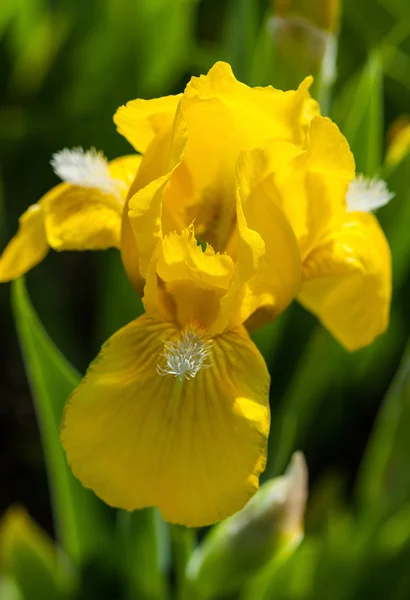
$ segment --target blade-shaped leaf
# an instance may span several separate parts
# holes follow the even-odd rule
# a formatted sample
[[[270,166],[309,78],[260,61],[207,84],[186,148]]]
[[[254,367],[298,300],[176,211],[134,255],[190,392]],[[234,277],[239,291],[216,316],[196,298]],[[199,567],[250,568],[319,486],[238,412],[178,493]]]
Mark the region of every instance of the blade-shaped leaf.
[[[369,57],[367,62],[359,76],[355,75],[346,85],[344,89],[335,102],[332,117],[339,125],[343,133],[348,140],[356,161],[357,172],[372,176],[377,173],[380,168],[381,162],[383,126],[382,81],[383,68],[381,58],[375,50]]]
[[[410,413],[410,343],[405,352],[400,366],[381,408],[372,436],[362,463],[361,471],[357,481],[357,489],[360,502],[363,510],[376,515],[390,514],[401,507],[408,499],[410,495],[410,472],[408,467],[409,447]]]
[[[60,544],[73,559],[79,562],[89,555],[100,551],[108,541],[107,525],[103,512],[104,506],[92,493],[84,489],[69,469],[59,438],[59,429],[64,405],[69,395],[79,382],[80,376],[57,349],[42,326],[31,304],[23,278],[12,283],[12,301],[15,320],[26,370],[32,392],[35,409],[41,435],[49,481],[57,539]]]
[[[117,541],[120,560],[125,579],[128,592],[127,599],[132,600],[137,598],[141,600],[164,600],[168,597],[164,574],[168,566],[169,551],[168,526],[162,520],[158,512],[153,507],[131,512],[119,511],[117,523]]]
[[[9,509],[0,524],[0,571],[12,580],[23,595],[25,600],[36,600],[43,598],[49,600],[58,600],[65,597],[75,589],[76,576],[74,571],[58,550],[46,533],[34,522],[23,508],[15,506]]]

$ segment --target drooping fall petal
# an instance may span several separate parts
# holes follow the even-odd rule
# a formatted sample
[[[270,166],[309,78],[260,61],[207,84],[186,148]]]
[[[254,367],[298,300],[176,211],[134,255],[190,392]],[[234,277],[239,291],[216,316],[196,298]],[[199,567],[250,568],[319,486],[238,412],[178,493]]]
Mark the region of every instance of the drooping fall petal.
[[[0,258],[0,282],[5,282],[18,278],[42,261],[47,254],[49,249],[44,226],[44,212],[41,204],[34,204],[29,207],[19,220],[19,230],[9,243]]]
[[[61,183],[48,192],[39,202],[31,206],[20,218],[18,232],[11,240],[0,258],[0,281],[8,281],[23,275],[40,262],[46,255],[50,247],[58,251],[69,250],[94,250],[120,246],[122,213],[126,194],[137,172],[142,157],[134,155],[115,159],[108,165],[109,175],[116,184],[116,193],[108,193],[93,187],[84,187],[67,183]]]
[[[376,218],[372,214],[353,212],[347,214],[346,219],[339,229],[335,229],[329,237],[308,256],[303,267],[303,281],[298,299],[308,309],[318,316],[325,326],[348,350],[355,350],[372,342],[376,336],[384,332],[388,325],[391,295],[391,260],[389,246]]]
[[[264,468],[269,419],[268,396],[269,376],[263,359],[243,328],[238,328],[210,340],[204,338],[204,343],[212,342],[209,366],[200,369],[195,378],[181,381],[172,375],[159,375],[157,365],[164,366],[164,342],[177,341],[181,335],[174,325],[155,321],[145,314],[112,336],[69,401],[66,409],[62,432],[62,440],[72,469],[82,483],[111,505],[131,510],[148,506],[157,506],[166,520],[191,526],[203,526],[224,518],[240,509],[257,489],[258,476]]]
[[[104,193],[96,188],[77,186],[65,183],[61,184],[49,192],[42,200],[45,212],[45,224],[47,236],[50,246],[56,250],[94,250],[112,247],[120,248],[122,214],[126,195],[131,184],[136,175],[142,158],[137,155],[120,157],[108,164],[111,177],[117,182],[116,193]]]

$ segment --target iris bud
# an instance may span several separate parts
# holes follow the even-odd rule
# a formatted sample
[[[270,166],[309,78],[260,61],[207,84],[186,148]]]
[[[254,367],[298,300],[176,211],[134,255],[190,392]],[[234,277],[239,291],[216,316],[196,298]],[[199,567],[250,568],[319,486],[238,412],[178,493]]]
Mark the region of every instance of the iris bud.
[[[196,593],[204,598],[217,597],[237,590],[246,579],[255,574],[270,561],[290,555],[303,539],[303,520],[307,497],[308,475],[304,455],[300,452],[295,452],[285,475],[265,482],[256,494],[242,510],[214,527],[206,539],[193,553],[187,567],[187,577]]]

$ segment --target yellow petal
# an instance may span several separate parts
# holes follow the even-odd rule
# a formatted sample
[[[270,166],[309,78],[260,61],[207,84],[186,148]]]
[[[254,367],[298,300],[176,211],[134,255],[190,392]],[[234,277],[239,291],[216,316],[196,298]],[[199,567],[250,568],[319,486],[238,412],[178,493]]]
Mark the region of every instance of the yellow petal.
[[[218,62],[205,76],[193,77],[185,90],[181,105],[186,120],[188,132],[188,142],[183,162],[183,166],[192,185],[186,194],[175,195],[175,210],[184,211],[187,224],[195,220],[196,235],[202,240],[209,243],[219,252],[225,249],[235,224],[235,178],[236,164],[241,151],[261,146],[273,139],[288,140],[299,144],[304,139],[306,129],[304,111],[305,101],[310,98],[308,91],[310,79],[306,80],[296,92],[281,92],[270,87],[262,88],[250,88],[236,80],[229,65]]]
[[[44,212],[41,204],[34,204],[29,207],[25,213],[19,218],[19,228],[17,233],[8,244],[0,258],[0,282],[6,282],[17,278],[23,275],[37,264],[42,261],[48,252],[49,247],[47,242],[44,225]]]
[[[157,505],[165,520],[190,526],[204,526],[224,518],[240,509],[255,492],[259,474],[264,469],[269,420],[268,394],[269,376],[264,361],[242,327],[213,339],[211,367],[201,369],[194,379],[180,381],[172,375],[160,376],[156,365],[163,362],[164,341],[177,340],[180,333],[173,325],[153,321],[145,314],[115,334],[107,343],[68,403],[62,429],[62,441],[74,473],[86,487],[90,488],[108,504],[130,510]]]
[[[137,173],[141,160],[140,155],[120,157],[109,164],[110,174],[122,183],[118,187],[118,194],[104,193],[96,188],[82,187],[69,184],[61,184],[49,192],[42,200],[45,212],[45,223],[48,241],[51,247],[58,251],[67,250],[97,250],[112,247],[120,247],[122,213],[126,196],[129,188]]]
[[[216,253],[209,245],[204,252],[197,243],[194,233],[194,229],[191,225],[180,234],[174,232],[164,237],[154,258],[155,268],[147,279],[144,302],[147,312],[156,313],[158,307],[162,308],[162,317],[175,321],[182,327],[193,321],[199,322],[204,328],[209,328],[218,316],[220,308],[220,300],[229,288],[234,268],[233,262],[229,255]]]
[[[218,321],[214,326],[214,330],[225,327],[228,321],[231,326],[240,324],[246,321],[246,326],[252,329],[258,327],[271,320],[284,310],[293,299],[299,289],[301,274],[301,261],[299,249],[292,228],[283,211],[275,188],[273,175],[276,169],[282,168],[284,163],[289,162],[298,151],[295,147],[287,143],[279,142],[271,145],[269,151],[259,149],[242,153],[238,163],[237,180],[237,228],[235,256],[237,260],[235,274],[229,291],[221,301],[221,313]]]
[[[155,135],[168,128],[171,128],[178,104],[182,95],[180,95],[162,97],[157,99],[147,100],[138,99],[130,101],[124,106],[119,107],[114,116],[114,121],[117,127],[118,132],[125,137],[138,152],[144,153],[155,136]]]
[[[49,192],[42,200],[45,212],[45,224],[48,242],[51,247],[57,251],[70,250],[99,250],[111,247],[120,247],[121,218],[122,217],[123,201],[111,195],[106,195],[93,188],[86,188],[63,183]]]
[[[108,167],[110,175],[113,179],[121,181],[123,183],[118,188],[121,199],[125,202],[129,190],[138,173],[143,156],[136,154],[131,155],[127,155],[114,159],[108,163]]]
[[[50,190],[38,203],[31,206],[22,216],[19,221],[19,230],[4,251],[0,259],[0,281],[7,281],[23,275],[40,262],[47,254],[49,247],[59,251],[66,250],[93,250],[120,246],[121,219],[126,194],[138,170],[141,159],[138,155],[120,157],[109,163],[110,175],[123,183],[118,188],[118,196],[104,193],[95,188],[88,188],[62,183]]]
[[[336,125],[327,118],[316,116],[311,122],[308,132],[306,152],[295,157],[290,166],[277,174],[275,178],[275,184],[280,196],[283,208],[295,232],[303,258],[310,252],[318,240],[327,235],[343,218],[346,208],[346,194],[348,186],[355,174],[355,166],[353,157],[346,140]]]
[[[308,256],[303,266],[303,279],[299,299],[304,306],[317,315],[336,339],[349,350],[355,350],[372,342],[374,338],[385,331],[388,325],[391,297],[391,260],[389,246],[376,218],[370,214],[356,212],[347,214],[346,220],[341,227],[337,230]]]
[[[277,138],[297,143],[301,143],[304,137],[303,126],[311,107],[308,89],[313,81],[312,77],[307,77],[301,84],[298,90],[285,92],[275,89],[270,86],[251,88],[236,80],[229,63],[217,62],[210,70],[207,75],[192,78],[185,91],[184,98],[202,100],[217,98],[223,102],[229,109],[235,120],[236,127],[243,135],[243,139],[249,142],[242,147],[259,146],[268,139]],[[309,111],[305,108],[308,101]]]
[[[168,209],[168,197],[174,194],[180,196],[179,182],[180,178],[179,172],[187,138],[184,120],[181,115],[177,119],[173,130],[159,133],[151,144],[143,158],[136,178],[129,192],[129,198],[123,215],[121,249],[122,260],[128,276],[138,293],[142,294],[148,266],[157,244],[164,234],[177,229],[182,229],[187,225],[179,223],[177,211],[172,208]]]
[[[275,160],[279,160],[276,156],[279,152],[282,158],[286,157],[286,149],[283,144],[278,144],[271,155],[260,150],[242,156],[242,160],[238,169],[238,192],[243,208],[244,221],[242,228],[247,227],[258,233],[265,242],[265,251],[256,272],[250,280],[246,283],[242,303],[247,315],[247,327],[252,329],[260,326],[278,316],[296,296],[300,286],[302,265],[298,244],[290,223],[284,213],[274,185]],[[252,186],[246,190],[248,183],[253,178]]]

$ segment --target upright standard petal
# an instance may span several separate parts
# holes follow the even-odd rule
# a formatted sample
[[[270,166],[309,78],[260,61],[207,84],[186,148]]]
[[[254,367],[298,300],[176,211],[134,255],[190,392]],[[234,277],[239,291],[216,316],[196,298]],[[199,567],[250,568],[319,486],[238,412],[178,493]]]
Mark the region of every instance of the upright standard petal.
[[[391,297],[391,261],[389,245],[375,217],[371,214],[353,212],[347,214],[345,222],[308,256],[303,267],[303,281],[298,299],[308,309],[316,314],[333,335],[349,350],[356,350],[372,342],[376,336],[384,332],[388,325]]]
[[[230,252],[236,260],[235,273],[228,291],[221,301],[221,310],[218,320],[213,327],[213,331],[219,331],[226,327],[245,323],[249,330],[261,326],[280,314],[295,297],[299,288],[301,277],[301,260],[297,241],[291,226],[282,209],[279,198],[274,186],[274,173],[293,157],[298,151],[293,145],[286,142],[278,142],[270,145],[269,151],[258,149],[242,153],[238,162],[237,173],[237,225],[235,235],[230,245]]]
[[[19,218],[19,228],[17,233],[8,244],[0,258],[0,282],[6,282],[18,278],[42,261],[48,252],[49,248],[44,227],[44,213],[41,204],[34,204],[29,207],[25,213]]]
[[[138,99],[130,101],[124,106],[119,107],[114,116],[114,121],[117,127],[118,132],[125,137],[138,152],[145,153],[149,145],[156,135],[163,132],[164,130],[172,128],[174,117],[182,94],[177,95],[148,100]]]
[[[112,336],[68,402],[62,428],[62,441],[73,471],[83,484],[90,488],[108,504],[130,510],[156,505],[167,521],[192,526],[204,526],[225,518],[240,509],[257,490],[259,473],[264,469],[267,437],[269,428],[269,376],[263,359],[243,328],[236,329],[210,340],[202,338],[204,344],[211,343],[209,364],[190,379],[180,379],[170,374],[160,375],[165,369],[164,343],[178,345],[182,334],[174,325],[157,322],[145,314]]]
[[[170,231],[184,229],[189,223],[180,222],[177,212],[173,207],[169,210],[169,197],[173,195],[180,198],[180,168],[187,138],[185,123],[179,110],[173,130],[163,131],[155,137],[144,155],[137,176],[130,189],[125,209],[123,214],[121,248],[122,260],[128,276],[138,293],[142,295],[148,266],[155,248],[162,236]]]
[[[217,98],[227,106],[234,118],[236,127],[243,135],[243,139],[248,142],[245,147],[259,146],[268,139],[274,137],[278,139],[290,141],[298,144],[303,142],[307,121],[317,112],[312,109],[312,100],[308,91],[313,79],[308,76],[301,84],[298,90],[285,92],[277,90],[270,86],[250,88],[236,79],[229,64],[222,62],[217,62],[210,70],[207,75],[192,78],[184,93],[184,98],[190,98],[200,100],[207,100]]]
[[[289,165],[275,175],[275,186],[279,193],[283,208],[296,233],[303,260],[319,241],[326,237],[332,229],[340,223],[346,211],[346,191],[355,174],[355,163],[347,141],[333,122],[328,118],[317,116],[312,119],[308,132],[306,150],[295,157]]]

